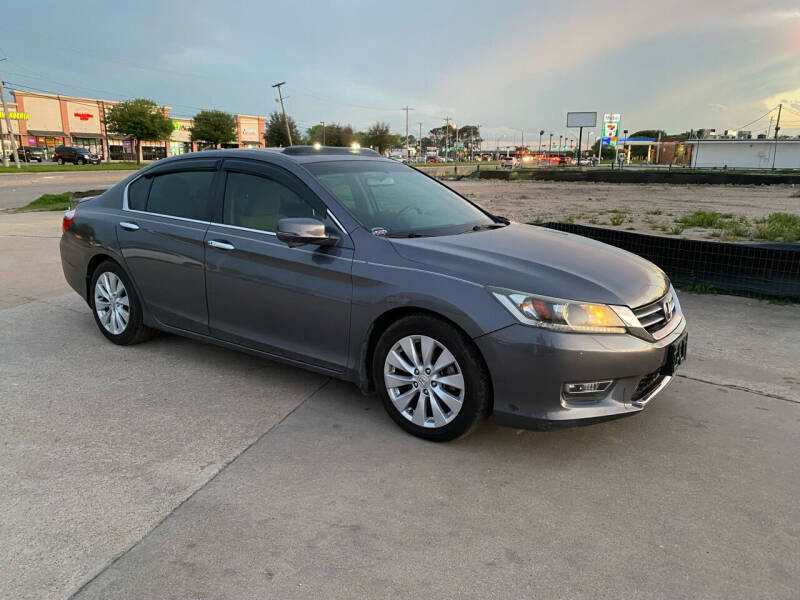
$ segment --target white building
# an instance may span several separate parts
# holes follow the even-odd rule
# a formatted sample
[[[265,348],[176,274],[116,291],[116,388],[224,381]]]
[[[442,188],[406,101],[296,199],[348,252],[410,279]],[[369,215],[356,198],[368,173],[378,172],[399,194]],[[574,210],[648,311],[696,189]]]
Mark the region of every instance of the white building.
[[[688,140],[684,143],[692,149],[691,166],[703,168],[754,169],[800,169],[800,138],[792,139],[755,139],[743,140],[729,139],[699,139]]]

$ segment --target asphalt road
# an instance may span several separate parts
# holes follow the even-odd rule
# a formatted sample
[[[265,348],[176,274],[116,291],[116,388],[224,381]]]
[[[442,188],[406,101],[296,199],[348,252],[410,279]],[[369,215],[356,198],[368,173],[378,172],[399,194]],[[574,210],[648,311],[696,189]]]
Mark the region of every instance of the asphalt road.
[[[724,296],[681,295],[690,323],[690,357],[680,378],[640,416],[547,434],[500,428],[488,421],[467,439],[439,446],[412,438],[395,426],[375,398],[361,396],[353,386],[228,350],[167,335],[128,349],[113,346],[98,332],[85,304],[62,283],[56,248],[59,215],[0,215],[0,368],[0,598],[441,598],[797,598],[800,587],[800,449],[800,392],[797,373],[800,308]],[[7,249],[23,240],[27,244],[16,259],[7,261]],[[6,299],[11,282],[17,296]]]
[[[31,173],[0,173],[0,210],[20,207],[46,193],[57,193],[85,191],[95,189],[106,189],[131,174],[130,170],[118,171],[87,171],[83,172],[75,171]]]

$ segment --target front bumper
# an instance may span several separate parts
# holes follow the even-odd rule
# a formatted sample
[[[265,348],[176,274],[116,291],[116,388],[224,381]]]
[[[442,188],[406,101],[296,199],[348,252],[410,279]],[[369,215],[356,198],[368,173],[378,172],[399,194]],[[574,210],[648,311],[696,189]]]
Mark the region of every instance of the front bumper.
[[[662,372],[667,361],[670,345],[681,337],[686,329],[686,320],[681,316],[680,323],[665,337],[653,343],[630,335],[594,335],[566,333],[516,324],[480,337],[475,340],[487,364],[493,384],[494,400],[494,419],[500,425],[537,429],[588,423],[638,413],[672,382],[672,376]],[[566,383],[613,380],[613,384],[601,394],[581,398],[566,397],[561,388]]]

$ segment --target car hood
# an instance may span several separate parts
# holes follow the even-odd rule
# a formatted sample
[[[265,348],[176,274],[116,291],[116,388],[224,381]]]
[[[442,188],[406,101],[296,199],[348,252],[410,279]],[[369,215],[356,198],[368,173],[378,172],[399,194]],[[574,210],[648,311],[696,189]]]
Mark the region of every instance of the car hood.
[[[652,263],[634,254],[588,238],[541,227],[513,223],[507,227],[448,236],[424,238],[393,238],[391,242],[400,256],[425,265],[431,270],[477,283],[559,298],[638,307],[665,294],[670,284],[663,271]]]

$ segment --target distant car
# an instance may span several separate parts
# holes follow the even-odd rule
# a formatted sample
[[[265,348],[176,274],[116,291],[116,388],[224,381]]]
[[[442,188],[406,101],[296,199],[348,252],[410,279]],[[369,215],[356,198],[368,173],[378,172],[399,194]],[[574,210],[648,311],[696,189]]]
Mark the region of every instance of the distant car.
[[[44,148],[36,146],[29,146],[25,147],[21,147],[17,148],[19,158],[23,161],[30,162],[38,162],[40,163],[46,160],[46,153]]]
[[[513,156],[500,156],[500,166],[504,168],[512,168],[517,166],[517,159]]]
[[[559,165],[566,164],[570,164],[571,158],[565,155],[563,155],[558,157],[558,161],[557,161]]]
[[[425,159],[427,163],[436,163],[445,162],[445,158],[438,156],[429,156]]]
[[[88,164],[100,164],[101,160],[98,155],[85,148],[80,147],[60,146],[55,149],[53,156],[53,160],[59,164],[72,163],[77,165]]]

